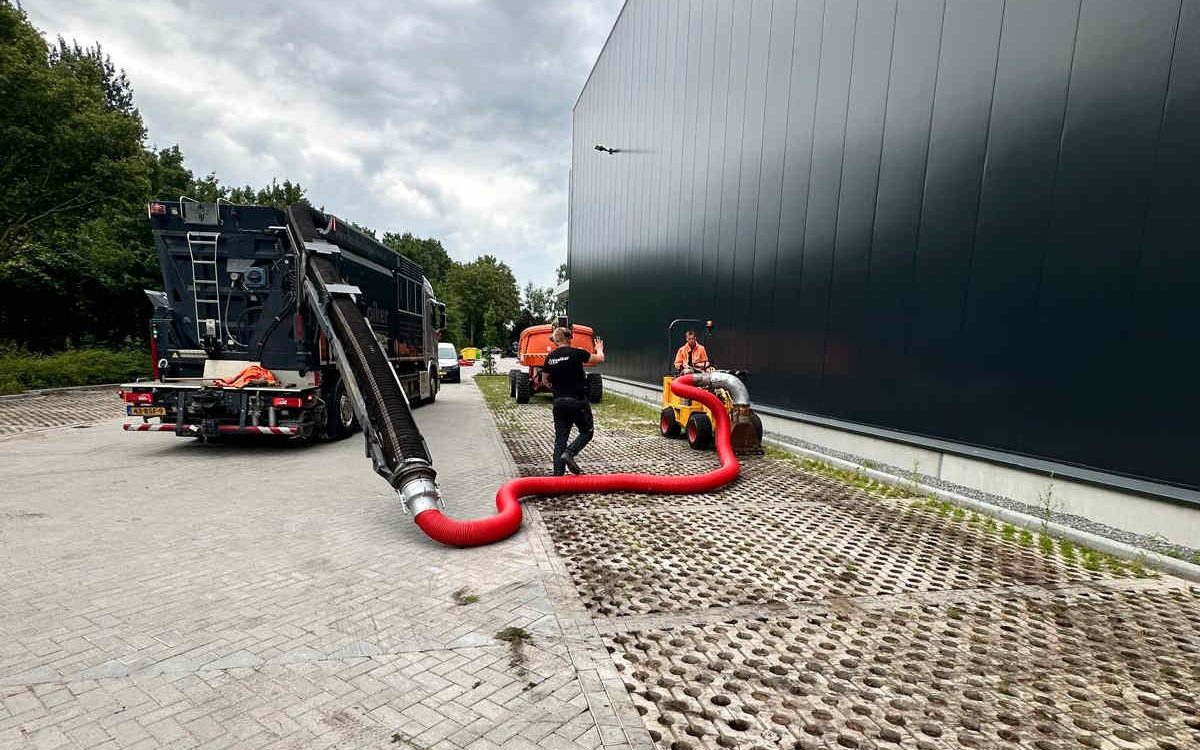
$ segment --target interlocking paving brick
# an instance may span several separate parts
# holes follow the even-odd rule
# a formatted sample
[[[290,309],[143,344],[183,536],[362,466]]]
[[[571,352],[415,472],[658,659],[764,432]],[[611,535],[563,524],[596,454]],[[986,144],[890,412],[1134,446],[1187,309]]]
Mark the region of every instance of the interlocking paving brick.
[[[60,427],[77,426],[87,426],[120,418],[124,413],[124,404],[117,398],[113,386],[88,389],[77,389],[26,394],[13,397],[0,398],[0,437]]]
[[[0,443],[0,608],[0,747],[388,747],[455,748],[530,742],[582,748],[598,746],[586,732],[599,726],[573,665],[575,644],[565,637],[527,533],[486,549],[460,550],[440,546],[425,538],[370,469],[358,439],[313,446],[259,439],[211,446],[169,435],[123,433],[115,420],[96,428],[15,436]],[[450,513],[466,516],[493,513],[493,492],[512,470],[493,423],[473,383],[446,387],[435,406],[416,411],[433,452]],[[532,637],[518,666],[495,633],[506,627],[524,628]],[[119,415],[119,402],[106,391],[104,419]],[[478,601],[463,606],[454,595],[465,587]],[[633,747],[625,733],[608,747]],[[604,649],[597,633],[588,647]]]

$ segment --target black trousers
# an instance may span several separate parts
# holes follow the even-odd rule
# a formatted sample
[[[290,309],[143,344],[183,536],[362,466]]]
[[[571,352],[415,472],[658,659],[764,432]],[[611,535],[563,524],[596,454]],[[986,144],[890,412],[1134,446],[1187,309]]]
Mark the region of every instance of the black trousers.
[[[555,476],[563,476],[565,469],[561,457],[564,452],[568,452],[573,456],[579,453],[593,437],[593,416],[588,402],[585,398],[555,397],[553,404],[553,414],[555,429],[555,443],[553,461],[553,472]],[[567,442],[572,426],[578,427],[578,434],[574,441],[568,446]]]

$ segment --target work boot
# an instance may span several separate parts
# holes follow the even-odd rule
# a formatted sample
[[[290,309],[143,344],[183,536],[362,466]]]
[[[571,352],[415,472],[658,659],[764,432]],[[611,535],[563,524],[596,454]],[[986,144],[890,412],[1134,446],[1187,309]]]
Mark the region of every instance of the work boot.
[[[578,475],[582,473],[580,468],[573,455],[568,452],[564,452],[560,457],[562,462],[573,474]]]

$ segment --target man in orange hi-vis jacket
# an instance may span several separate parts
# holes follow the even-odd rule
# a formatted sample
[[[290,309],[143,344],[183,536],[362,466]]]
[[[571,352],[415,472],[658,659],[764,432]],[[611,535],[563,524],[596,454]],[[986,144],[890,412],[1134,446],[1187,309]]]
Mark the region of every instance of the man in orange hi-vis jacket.
[[[686,343],[677,350],[674,363],[677,373],[682,374],[707,370],[711,367],[705,347],[697,341],[695,330],[687,330],[686,335]]]

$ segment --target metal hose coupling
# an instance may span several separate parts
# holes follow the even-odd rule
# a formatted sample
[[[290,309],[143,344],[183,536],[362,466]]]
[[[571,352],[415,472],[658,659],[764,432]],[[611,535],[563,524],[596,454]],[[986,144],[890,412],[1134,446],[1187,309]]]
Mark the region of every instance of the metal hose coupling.
[[[723,389],[727,391],[734,405],[740,407],[749,407],[750,399],[747,387],[741,380],[731,373],[719,372],[702,372],[693,374],[693,383],[698,386],[710,390]]]
[[[433,479],[424,476],[420,476],[409,479],[397,490],[406,513],[415,516],[427,510],[440,510],[444,507],[440,491]]]

